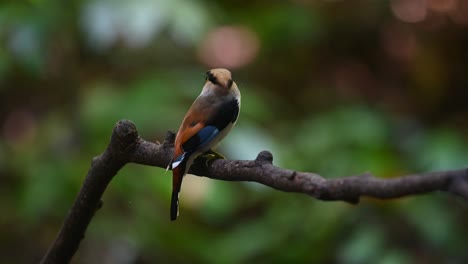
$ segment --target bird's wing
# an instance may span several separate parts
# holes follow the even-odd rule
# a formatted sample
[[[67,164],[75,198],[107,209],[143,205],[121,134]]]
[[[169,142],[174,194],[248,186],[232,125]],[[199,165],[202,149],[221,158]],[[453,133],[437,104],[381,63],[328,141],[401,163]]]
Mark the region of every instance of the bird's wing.
[[[188,120],[188,116],[187,116],[181,126],[176,137],[175,146],[175,151],[174,158],[172,162],[172,168],[175,168],[186,158],[187,150],[182,146],[201,130],[204,128],[204,124],[199,121],[192,121]]]
[[[216,111],[210,115],[207,119],[206,125],[212,125],[218,128],[219,131],[223,130],[228,124],[236,122],[237,118],[238,118],[239,112],[240,107],[238,99],[233,98],[233,99],[221,103],[216,107]]]
[[[200,100],[197,104],[192,105],[187,114],[176,137],[175,148],[175,153],[172,165],[173,169],[177,166],[192,153],[204,146],[214,139],[218,133],[231,123],[234,123],[237,119],[239,111],[239,102],[235,99],[219,103],[214,103],[211,101]]]
[[[209,143],[220,131],[214,126],[205,126],[187,140],[181,145],[181,150],[176,155],[174,159],[172,164],[172,168],[175,168],[189,156],[193,152]]]

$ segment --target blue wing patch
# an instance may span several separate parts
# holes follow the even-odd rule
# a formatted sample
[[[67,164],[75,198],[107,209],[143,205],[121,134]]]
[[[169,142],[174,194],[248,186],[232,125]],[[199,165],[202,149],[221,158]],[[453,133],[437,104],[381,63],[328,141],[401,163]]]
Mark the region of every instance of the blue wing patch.
[[[194,152],[201,147],[202,147],[208,143],[219,133],[219,129],[217,127],[213,126],[210,125],[203,128],[196,134],[186,141],[182,146],[184,152],[192,153]]]
[[[202,129],[196,134],[189,139],[182,145],[182,149],[185,150],[183,154],[175,158],[172,163],[172,168],[175,168],[193,153],[198,149],[202,148],[204,146],[214,139],[219,132],[218,128],[214,126],[207,126]]]

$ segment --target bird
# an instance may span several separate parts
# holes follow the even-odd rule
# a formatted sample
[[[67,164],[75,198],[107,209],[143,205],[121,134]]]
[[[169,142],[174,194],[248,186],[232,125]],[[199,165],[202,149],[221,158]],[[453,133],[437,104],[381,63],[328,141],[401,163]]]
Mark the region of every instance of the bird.
[[[206,79],[202,90],[189,109],[182,122],[177,133],[174,146],[174,155],[168,167],[171,167],[173,172],[173,181],[170,212],[170,218],[172,221],[176,220],[179,214],[179,195],[181,188],[183,178],[191,167],[196,157],[203,155],[207,155],[207,161],[217,158],[225,158],[221,155],[213,150],[230,131],[238,119],[241,102],[241,95],[236,83],[232,80],[232,76],[229,70],[221,68],[217,68],[206,71]]]

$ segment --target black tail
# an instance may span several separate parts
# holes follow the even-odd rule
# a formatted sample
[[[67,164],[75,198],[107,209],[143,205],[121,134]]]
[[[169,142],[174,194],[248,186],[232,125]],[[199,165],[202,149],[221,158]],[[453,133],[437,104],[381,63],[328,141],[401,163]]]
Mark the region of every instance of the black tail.
[[[174,190],[172,193],[170,211],[170,219],[173,221],[177,219],[178,213],[179,196],[179,192],[178,190]]]

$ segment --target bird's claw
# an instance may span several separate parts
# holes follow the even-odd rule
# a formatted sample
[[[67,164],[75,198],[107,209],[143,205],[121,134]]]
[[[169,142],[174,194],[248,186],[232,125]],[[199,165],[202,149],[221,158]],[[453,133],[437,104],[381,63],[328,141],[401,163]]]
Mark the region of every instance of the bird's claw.
[[[209,167],[212,162],[218,159],[225,159],[225,157],[221,154],[215,151],[211,150],[207,151],[207,152],[200,156],[200,158],[204,159],[206,167]]]

